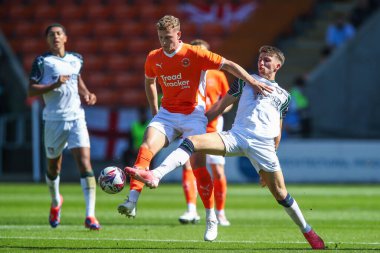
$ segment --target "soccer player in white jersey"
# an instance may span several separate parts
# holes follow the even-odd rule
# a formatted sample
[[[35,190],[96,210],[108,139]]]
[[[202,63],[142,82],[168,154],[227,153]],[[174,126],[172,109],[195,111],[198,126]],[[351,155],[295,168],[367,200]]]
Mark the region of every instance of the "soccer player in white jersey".
[[[240,99],[235,121],[231,130],[219,133],[210,133],[192,136],[185,139],[178,148],[174,151],[153,171],[147,171],[132,169],[125,170],[128,174],[152,188],[156,188],[161,178],[171,171],[185,163],[194,152],[200,152],[217,155],[232,156],[244,156],[248,157],[261,178],[263,184],[267,186],[274,197],[300,229],[313,249],[325,249],[324,241],[318,236],[306,221],[296,201],[287,191],[280,165],[276,152],[281,138],[282,119],[286,114],[290,99],[290,95],[275,82],[276,73],[284,63],[285,57],[279,49],[271,46],[262,46],[259,51],[258,67],[259,75],[251,75],[257,80],[273,87],[273,92],[265,96],[261,93],[257,93],[251,86],[246,84],[243,80],[237,79],[224,97],[211,108],[206,114],[209,120],[217,116],[228,106]]]
[[[96,182],[90,160],[90,146],[89,135],[86,124],[84,110],[81,105],[81,98],[88,105],[94,105],[97,99],[95,94],[91,93],[87,88],[81,76],[81,71],[83,63],[82,55],[75,53],[65,51],[65,44],[67,41],[66,29],[60,24],[55,23],[48,26],[45,31],[46,38],[49,48],[48,52],[37,57],[34,61],[30,75],[29,96],[43,95],[45,106],[43,111],[44,129],[44,142],[48,165],[46,176],[46,182],[49,188],[51,197],[51,205],[49,219],[50,226],[54,228],[60,224],[60,216],[63,199],[59,191],[60,175],[62,163],[62,150],[67,147],[71,150],[80,172],[80,181],[84,195],[86,206],[86,216],[84,225],[91,230],[100,230],[100,225],[95,215]]]

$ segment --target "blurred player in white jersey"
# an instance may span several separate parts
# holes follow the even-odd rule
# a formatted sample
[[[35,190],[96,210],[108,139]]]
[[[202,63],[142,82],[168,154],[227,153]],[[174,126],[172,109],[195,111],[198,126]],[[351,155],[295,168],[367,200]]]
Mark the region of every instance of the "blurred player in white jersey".
[[[51,199],[51,205],[49,219],[50,226],[54,228],[60,224],[60,216],[63,198],[59,191],[60,175],[62,163],[62,152],[65,147],[71,150],[77,165],[80,172],[80,181],[84,195],[86,206],[86,216],[84,225],[91,230],[100,230],[100,225],[95,216],[96,182],[90,160],[90,146],[89,135],[86,123],[84,110],[81,105],[81,99],[88,105],[94,105],[97,99],[95,94],[91,93],[87,88],[81,76],[81,71],[83,63],[82,55],[75,53],[65,51],[65,44],[67,40],[66,29],[60,24],[56,23],[48,26],[45,31],[45,35],[49,48],[48,52],[37,57],[34,61],[30,75],[29,96],[43,95],[45,106],[43,111],[44,127],[44,142],[48,165],[46,176],[46,181],[50,191]]]
[[[226,107],[240,99],[235,121],[231,130],[219,133],[209,133],[187,137],[178,148],[174,151],[153,171],[142,171],[139,175],[139,179],[151,188],[157,187],[161,178],[171,171],[185,163],[194,152],[200,152],[217,155],[234,156],[244,156],[248,157],[261,178],[263,184],[267,186],[274,197],[299,228],[313,249],[325,249],[324,241],[318,236],[306,221],[295,199],[287,192],[281,168],[276,152],[280,142],[281,136],[282,120],[286,113],[290,100],[290,95],[275,82],[276,73],[284,63],[285,57],[279,49],[271,46],[262,46],[259,51],[258,67],[259,75],[252,75],[253,78],[274,88],[273,92],[266,96],[254,90],[241,79],[237,79],[232,86],[227,95],[214,105],[206,114],[209,120],[223,112]]]
[[[224,209],[225,205],[227,190],[227,182],[224,171],[225,160],[224,156],[206,155],[206,162],[211,168],[213,177],[214,195],[217,219],[218,219],[218,224],[222,226],[228,226],[231,224],[226,217]],[[197,193],[195,176],[193,174],[190,162],[188,161],[183,167],[182,180],[182,184],[187,205],[187,211],[178,218],[181,224],[195,223],[199,222],[200,218],[196,209]],[[206,73],[206,111],[215,103],[224,96],[225,96],[229,88],[228,81],[223,71],[215,70],[208,70]],[[223,117],[220,115],[208,123],[207,128],[207,132],[214,132],[216,131],[221,132],[223,129]],[[206,50],[210,50],[210,45],[205,41],[201,39],[196,39],[189,44],[199,46]],[[224,111],[225,112],[229,111],[232,107],[232,105]]]

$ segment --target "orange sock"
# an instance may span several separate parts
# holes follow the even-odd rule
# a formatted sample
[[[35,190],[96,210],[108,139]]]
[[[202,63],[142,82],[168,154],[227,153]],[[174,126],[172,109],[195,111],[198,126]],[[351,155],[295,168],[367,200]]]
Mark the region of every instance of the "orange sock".
[[[215,198],[216,210],[223,210],[225,206],[226,195],[227,189],[227,181],[225,176],[222,177],[218,179],[215,178],[213,184],[214,182],[214,192]]]
[[[153,153],[147,148],[143,147],[140,147],[134,166],[140,168],[144,169],[148,169],[150,165],[150,163],[153,157]],[[141,192],[144,186],[144,183],[139,181],[132,178],[130,180],[130,190],[135,190],[139,192]]]
[[[183,169],[182,178],[182,184],[187,204],[192,204],[196,205],[197,192],[196,187],[196,180],[192,170],[187,170]]]
[[[213,183],[211,177],[206,167],[206,166],[192,170],[196,179],[198,192],[205,208],[208,209],[214,208],[214,202]]]

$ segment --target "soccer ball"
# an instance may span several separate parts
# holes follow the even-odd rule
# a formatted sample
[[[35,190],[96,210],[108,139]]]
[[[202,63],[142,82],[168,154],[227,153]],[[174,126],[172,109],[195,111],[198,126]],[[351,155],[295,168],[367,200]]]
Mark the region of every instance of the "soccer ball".
[[[126,177],[124,173],[120,168],[114,166],[110,166],[105,168],[100,172],[100,174],[98,180],[99,185],[103,191],[110,194],[114,194],[119,192],[123,189],[125,185]]]

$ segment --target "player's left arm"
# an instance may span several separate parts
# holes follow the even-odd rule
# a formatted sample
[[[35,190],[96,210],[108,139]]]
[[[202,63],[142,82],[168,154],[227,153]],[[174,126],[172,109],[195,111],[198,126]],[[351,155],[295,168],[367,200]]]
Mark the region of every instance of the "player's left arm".
[[[226,108],[233,104],[233,103],[237,101],[238,98],[234,96],[227,93],[224,97],[213,105],[212,106],[205,114],[208,120],[208,122],[212,121],[213,119],[224,112]]]
[[[261,93],[265,96],[267,92],[271,93],[273,90],[271,87],[254,79],[246,70],[239,65],[232,61],[228,60],[224,58],[223,64],[221,69],[222,69],[228,72],[238,78],[243,80],[253,86],[253,87],[256,91],[257,92]]]
[[[97,99],[96,95],[95,94],[90,92],[87,88],[87,87],[84,82],[80,74],[78,77],[78,91],[79,93],[83,98],[87,105],[93,105],[96,103]]]
[[[281,140],[282,134],[282,124],[283,120],[281,117],[280,122],[280,132],[278,136],[274,138],[275,150],[277,151]]]

